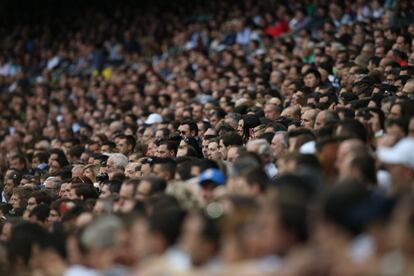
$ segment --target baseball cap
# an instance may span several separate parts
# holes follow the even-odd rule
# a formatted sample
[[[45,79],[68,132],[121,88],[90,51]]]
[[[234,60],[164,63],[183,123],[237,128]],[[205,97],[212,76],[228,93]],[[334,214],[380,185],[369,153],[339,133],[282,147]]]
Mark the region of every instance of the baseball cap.
[[[157,123],[161,123],[163,121],[162,116],[156,113],[153,113],[149,115],[145,122],[145,124],[150,125]]]
[[[390,148],[378,148],[377,155],[380,161],[389,164],[398,164],[406,166],[414,169],[414,138],[404,138],[392,147]]]
[[[226,178],[223,172],[218,169],[208,169],[206,170],[200,174],[199,179],[199,180],[200,185],[204,185],[202,184],[208,181],[211,182],[212,182],[217,186],[225,184],[226,180]]]

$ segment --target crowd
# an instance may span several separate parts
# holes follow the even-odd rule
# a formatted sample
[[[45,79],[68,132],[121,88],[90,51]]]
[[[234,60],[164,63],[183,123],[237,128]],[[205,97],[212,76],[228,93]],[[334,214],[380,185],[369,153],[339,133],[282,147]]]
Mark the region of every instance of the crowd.
[[[0,275],[364,275],[414,275],[414,2],[407,0],[377,0],[227,1],[83,1],[70,1],[61,5],[50,1],[36,9],[37,1],[15,8],[11,2],[1,11],[0,38]]]

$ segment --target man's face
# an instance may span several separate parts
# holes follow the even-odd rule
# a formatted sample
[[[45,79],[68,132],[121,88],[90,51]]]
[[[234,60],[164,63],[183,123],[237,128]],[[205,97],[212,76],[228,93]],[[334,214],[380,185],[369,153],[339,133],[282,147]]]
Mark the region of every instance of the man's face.
[[[304,79],[305,85],[306,86],[310,88],[314,88],[318,85],[318,81],[314,74],[307,74]]]
[[[203,140],[202,143],[202,152],[204,157],[207,158],[208,156],[208,149],[209,141],[207,140]]]
[[[191,135],[190,130],[190,128],[188,124],[183,124],[179,126],[178,130],[180,134],[182,137],[186,137]]]
[[[147,128],[144,132],[142,138],[145,143],[148,144],[153,137],[153,134],[151,129],[149,128]]]
[[[127,144],[127,140],[125,139],[119,139],[118,143],[117,144],[117,148],[119,152],[125,155],[129,155],[127,154],[129,153],[131,149],[130,145]]]
[[[391,108],[390,112],[388,116],[389,119],[397,119],[401,117],[401,112],[402,114],[401,107],[402,106],[395,104],[394,104]]]
[[[71,188],[69,193],[69,197],[71,200],[80,199],[82,199],[76,194],[76,190],[72,188]]]
[[[302,127],[312,130],[314,126],[315,120],[313,116],[313,113],[315,113],[311,110],[307,110],[309,111],[304,112],[301,117],[301,123]]]
[[[10,168],[13,168],[19,171],[23,170],[25,168],[25,164],[22,162],[17,158],[13,158],[10,163]]]
[[[395,124],[391,125],[386,127],[386,133],[391,135],[397,138],[397,139],[401,139],[404,138],[405,134],[402,128],[399,126]]]
[[[237,147],[233,146],[234,147],[230,147],[227,152],[227,161],[232,162],[230,163],[234,163],[234,162],[238,157],[239,156]]]
[[[227,160],[227,156],[228,152],[227,153],[227,148],[224,144],[222,138],[219,142],[219,150],[221,155],[224,160]]]
[[[99,196],[99,198],[101,198],[105,199],[110,197],[111,193],[109,189],[109,185],[103,185],[101,192]]]
[[[157,152],[157,156],[160,157],[166,158],[167,157],[172,157],[173,154],[168,150],[167,145],[163,144],[159,146],[158,145]]]
[[[120,191],[120,198],[123,199],[133,199],[134,193],[134,186],[129,184],[124,184],[126,183],[122,184]]]
[[[161,164],[154,164],[154,166],[152,168],[152,173],[156,176],[165,179],[166,181],[170,180],[173,176],[171,176],[169,172],[164,169],[163,169]]]
[[[151,184],[148,181],[142,180],[138,186],[137,187],[135,195],[135,199],[138,201],[143,202],[148,198],[151,188]]]
[[[155,134],[155,139],[156,139],[160,140],[164,138],[164,135],[162,130],[157,130]]]
[[[277,113],[274,105],[272,104],[266,104],[264,110],[265,117],[273,121],[277,119],[279,114]]]
[[[210,182],[203,184],[202,189],[202,196],[205,201],[205,202],[209,202],[213,199],[214,195],[214,190],[216,187],[213,182]]]
[[[58,172],[60,168],[61,168],[59,163],[55,160],[54,159],[51,163],[51,164],[49,168],[49,173],[54,173]]]
[[[316,116],[315,122],[314,129],[317,130],[321,128],[325,125],[325,122],[326,112],[322,111]]]
[[[30,197],[27,202],[27,204],[26,209],[30,211],[34,209],[37,205],[36,200],[34,197]]]
[[[218,149],[218,143],[216,142],[210,142],[208,145],[208,158],[214,160],[218,160],[222,158],[220,151]]]
[[[53,161],[58,159],[58,155],[56,153],[52,153],[49,158],[48,161],[48,165],[51,166],[52,162]]]
[[[14,182],[12,178],[7,178],[5,182],[3,190],[6,195],[10,197],[12,193],[12,191],[14,187]]]
[[[21,199],[17,195],[13,193],[10,199],[9,203],[12,205],[13,209],[19,208],[21,204]]]
[[[194,118],[194,119],[198,120],[202,120],[203,118],[203,109],[201,105],[195,105],[193,108],[192,115]]]
[[[271,146],[273,153],[276,158],[283,156],[287,148],[284,141],[283,134],[275,134],[271,142]]]
[[[125,169],[125,176],[129,178],[134,178],[136,174],[136,170],[139,165],[138,163],[128,163],[128,164]]]
[[[182,140],[179,145],[177,152],[176,157],[185,156],[187,153],[187,144]]]
[[[61,186],[60,193],[60,197],[63,198],[70,198],[71,187],[71,183],[63,183]]]

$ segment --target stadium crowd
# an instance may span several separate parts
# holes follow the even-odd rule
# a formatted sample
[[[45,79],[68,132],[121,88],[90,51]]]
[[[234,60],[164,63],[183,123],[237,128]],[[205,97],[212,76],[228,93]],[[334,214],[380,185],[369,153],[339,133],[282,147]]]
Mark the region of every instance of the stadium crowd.
[[[30,8],[6,11],[0,20],[0,169],[1,186],[0,215],[0,275],[399,275],[414,275],[414,2],[407,0],[377,0],[227,1],[204,1],[83,1],[68,1],[59,11],[43,7],[46,12],[34,17]]]

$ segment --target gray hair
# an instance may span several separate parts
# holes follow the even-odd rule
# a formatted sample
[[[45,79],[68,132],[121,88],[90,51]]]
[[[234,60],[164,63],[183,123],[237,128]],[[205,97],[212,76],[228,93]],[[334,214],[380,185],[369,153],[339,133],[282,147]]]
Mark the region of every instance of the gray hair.
[[[277,131],[274,135],[274,136],[277,135],[282,135],[282,139],[283,147],[284,145],[287,149],[289,146],[289,136],[287,131]]]
[[[120,169],[125,169],[125,168],[128,164],[129,160],[128,159],[124,154],[120,153],[112,153],[111,155],[110,153],[108,160],[111,159],[113,163],[113,166]]]
[[[51,181],[53,185],[53,189],[60,189],[62,182],[60,178],[56,177],[48,177],[45,181],[45,182],[47,181]]]
[[[112,216],[102,216],[97,218],[90,223],[85,229],[81,236],[81,241],[86,249],[90,249],[94,247],[98,249],[108,249],[113,247],[116,243],[116,236],[117,232],[122,226],[122,221],[118,217],[110,215]]]
[[[249,145],[257,145],[258,147],[258,149],[257,154],[259,154],[261,156],[265,155],[266,156],[270,157],[271,160],[275,159],[274,158],[272,150],[270,145],[266,139],[258,139],[249,141],[246,147],[247,149]]]

